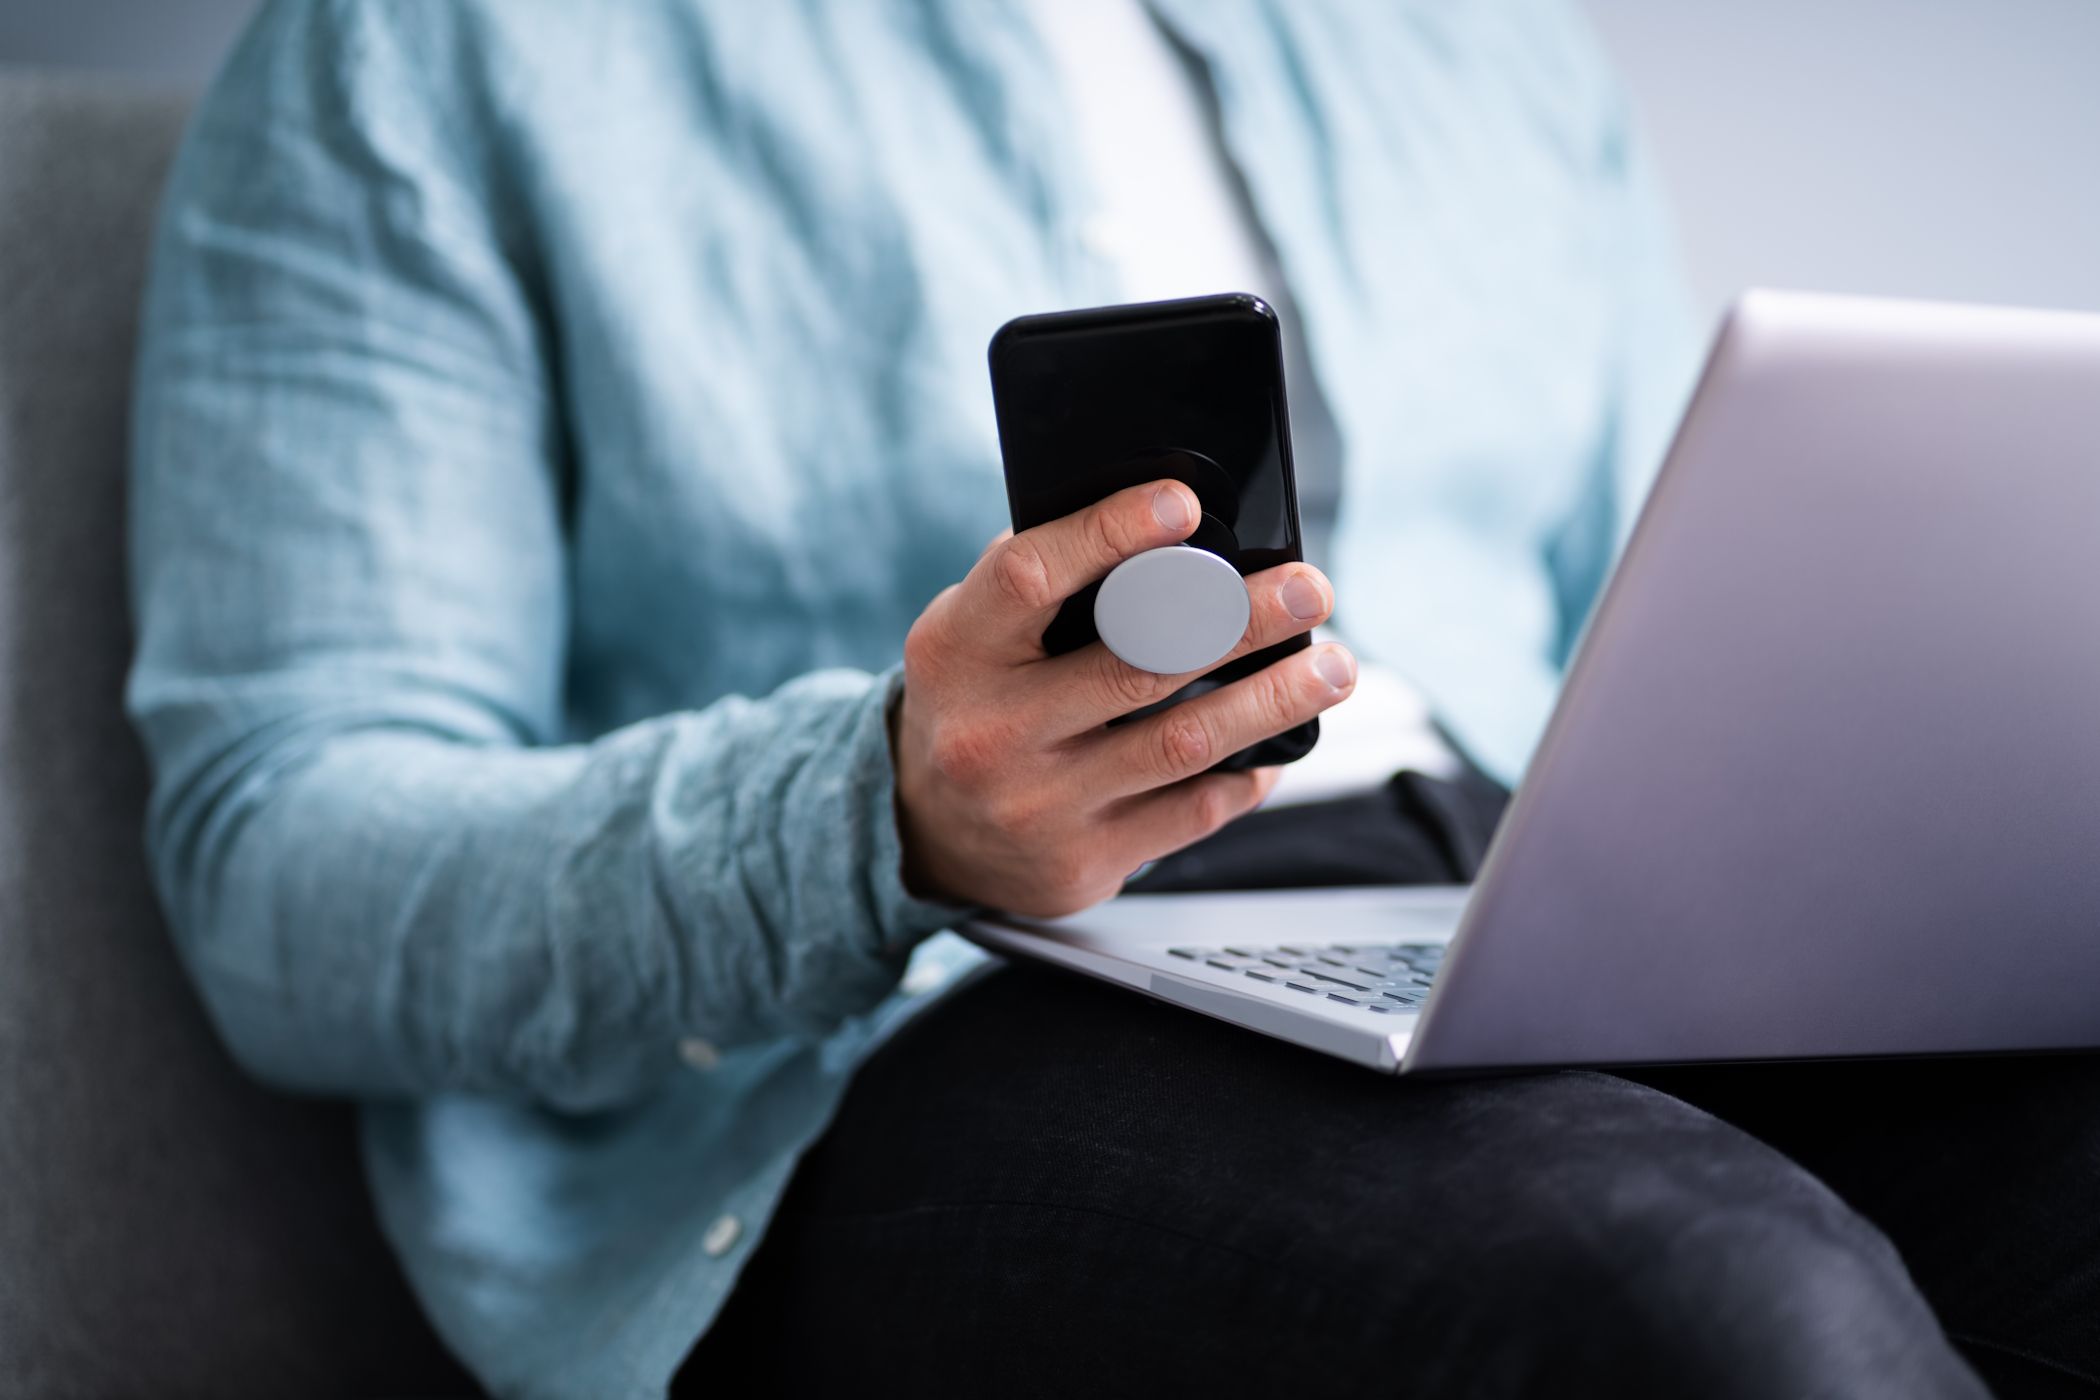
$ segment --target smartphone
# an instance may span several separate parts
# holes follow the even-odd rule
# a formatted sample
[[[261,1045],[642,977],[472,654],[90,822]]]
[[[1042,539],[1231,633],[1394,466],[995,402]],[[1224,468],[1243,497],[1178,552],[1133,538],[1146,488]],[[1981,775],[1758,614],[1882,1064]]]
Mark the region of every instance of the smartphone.
[[[1192,487],[1204,517],[1186,543],[1224,556],[1243,576],[1303,557],[1291,455],[1280,330],[1274,311],[1257,296],[1237,293],[1019,317],[992,337],[988,357],[1013,529],[1020,531],[1063,517],[1130,486],[1173,477]],[[1217,668],[1128,721],[1252,674],[1311,643],[1302,634]],[[1217,768],[1238,769],[1291,762],[1312,751],[1319,726],[1314,720],[1225,758]],[[1068,600],[1043,635],[1044,646],[1055,655],[1095,641],[1092,586]]]

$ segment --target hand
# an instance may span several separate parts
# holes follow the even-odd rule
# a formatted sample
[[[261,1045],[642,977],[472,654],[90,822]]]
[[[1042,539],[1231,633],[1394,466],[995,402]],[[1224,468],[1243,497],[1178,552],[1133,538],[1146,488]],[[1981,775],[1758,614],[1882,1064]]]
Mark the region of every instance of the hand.
[[[905,687],[894,721],[893,745],[907,884],[922,897],[985,905],[1040,918],[1076,912],[1112,895],[1142,863],[1186,846],[1254,808],[1274,785],[1279,769],[1211,774],[1209,767],[1246,746],[1296,727],[1348,696],[1356,680],[1355,659],[1339,645],[1318,645],[1156,715],[1107,729],[1107,722],[1165,698],[1195,676],[1160,676],[1130,667],[1097,642],[1055,658],[1044,653],[1040,636],[1063,602],[1127,557],[1186,538],[1198,520],[1198,502],[1187,486],[1168,480],[1125,490],[1084,511],[993,542],[963,581],[933,599],[904,643]],[[1296,562],[1251,575],[1249,629],[1227,659],[1276,644],[1315,626],[1332,612],[1332,588],[1318,569]]]

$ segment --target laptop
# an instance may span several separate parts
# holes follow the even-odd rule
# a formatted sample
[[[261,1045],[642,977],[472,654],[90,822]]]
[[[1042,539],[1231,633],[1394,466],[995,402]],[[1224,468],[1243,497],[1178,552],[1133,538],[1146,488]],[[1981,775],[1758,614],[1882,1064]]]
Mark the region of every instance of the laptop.
[[[1726,317],[1666,462],[1578,650],[1542,741],[1474,886],[1126,896],[1065,920],[981,919],[965,931],[982,946],[1101,978],[1241,1026],[1392,1073],[1482,1071],[1531,1067],[2067,1050],[2100,1046],[2100,316],[1753,291]]]

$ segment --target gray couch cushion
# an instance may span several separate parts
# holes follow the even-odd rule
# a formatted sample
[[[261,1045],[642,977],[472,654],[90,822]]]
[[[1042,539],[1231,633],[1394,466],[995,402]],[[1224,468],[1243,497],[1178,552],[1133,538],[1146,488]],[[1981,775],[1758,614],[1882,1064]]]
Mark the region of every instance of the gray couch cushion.
[[[346,1108],[280,1099],[242,1080],[214,1039],[177,965],[147,883],[140,840],[146,773],[119,706],[129,642],[122,572],[124,417],[134,324],[153,203],[182,119],[182,102],[0,71],[0,1393],[10,1397],[247,1396],[455,1393],[471,1390],[422,1322],[370,1218]]]

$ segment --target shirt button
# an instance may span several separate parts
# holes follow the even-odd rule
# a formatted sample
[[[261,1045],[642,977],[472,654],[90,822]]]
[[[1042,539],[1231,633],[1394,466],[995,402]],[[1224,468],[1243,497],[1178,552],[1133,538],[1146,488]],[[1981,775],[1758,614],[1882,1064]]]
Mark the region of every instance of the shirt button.
[[[720,1064],[721,1052],[710,1041],[692,1036],[679,1042],[678,1052],[685,1064],[693,1070],[702,1072],[711,1071]]]
[[[947,974],[940,966],[929,963],[921,963],[910,967],[901,981],[901,989],[907,996],[920,996],[938,989],[945,983]]]
[[[740,1220],[734,1215],[724,1214],[713,1221],[706,1231],[701,1242],[704,1253],[711,1258],[718,1258],[729,1252],[741,1237],[742,1227]]]

